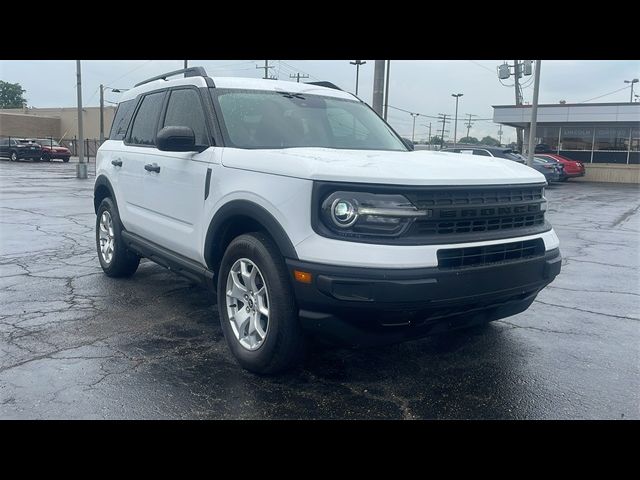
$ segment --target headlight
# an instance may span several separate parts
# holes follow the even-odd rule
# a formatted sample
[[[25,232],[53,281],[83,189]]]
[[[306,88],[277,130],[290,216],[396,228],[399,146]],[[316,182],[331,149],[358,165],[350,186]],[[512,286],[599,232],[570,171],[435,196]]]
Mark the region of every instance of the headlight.
[[[350,237],[357,236],[397,236],[405,232],[409,225],[413,223],[416,218],[428,216],[430,211],[424,210],[418,210],[404,195],[382,194],[375,194],[363,192],[356,192],[338,191],[327,196],[321,204],[321,217],[324,225],[338,235]]]

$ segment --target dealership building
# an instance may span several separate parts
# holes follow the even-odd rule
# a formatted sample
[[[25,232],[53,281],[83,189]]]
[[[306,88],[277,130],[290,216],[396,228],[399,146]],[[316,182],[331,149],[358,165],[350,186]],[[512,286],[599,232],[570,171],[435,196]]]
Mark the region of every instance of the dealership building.
[[[584,180],[632,183],[640,183],[640,103],[591,103],[573,104],[562,103],[538,105],[535,145],[543,144],[556,154],[585,163],[587,172]],[[493,119],[495,123],[524,129],[525,146],[529,137],[529,127],[531,119],[531,105],[500,105],[494,107]]]

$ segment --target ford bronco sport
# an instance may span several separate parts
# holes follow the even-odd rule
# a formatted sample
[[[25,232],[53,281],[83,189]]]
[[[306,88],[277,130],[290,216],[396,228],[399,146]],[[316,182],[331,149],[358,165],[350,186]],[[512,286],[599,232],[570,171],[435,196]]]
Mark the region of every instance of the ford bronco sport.
[[[524,311],[560,271],[559,240],[546,219],[545,178],[526,166],[505,159],[413,150],[364,101],[331,85],[236,78],[210,78],[200,66],[170,73],[142,82],[122,95],[108,140],[98,150],[94,200],[98,258],[105,273],[113,278],[133,275],[142,256],[216,290],[220,324],[232,353],[243,367],[257,373],[275,373],[293,365],[302,357],[308,337],[315,336],[350,345],[383,344],[500,319]]]

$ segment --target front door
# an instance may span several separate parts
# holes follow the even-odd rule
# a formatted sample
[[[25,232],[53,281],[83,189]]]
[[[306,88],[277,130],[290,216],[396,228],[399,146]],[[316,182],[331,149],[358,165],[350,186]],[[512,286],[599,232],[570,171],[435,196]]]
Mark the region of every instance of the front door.
[[[211,144],[201,97],[197,88],[186,87],[170,90],[165,113],[159,122],[158,129],[168,126],[188,126],[194,131],[196,144],[209,147],[200,153],[196,152],[166,152],[153,148],[153,159],[146,158],[143,180],[145,221],[143,236],[149,240],[189,258],[198,259],[201,245],[204,198],[207,170],[218,151]]]

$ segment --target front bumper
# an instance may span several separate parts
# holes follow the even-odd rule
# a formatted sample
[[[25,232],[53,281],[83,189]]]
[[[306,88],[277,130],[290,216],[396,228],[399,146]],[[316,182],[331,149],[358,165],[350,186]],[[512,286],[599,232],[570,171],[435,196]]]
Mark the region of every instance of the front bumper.
[[[437,267],[406,269],[375,269],[325,265],[287,259],[287,265],[291,275],[302,324],[305,329],[334,343],[354,345],[367,345],[393,343],[442,331],[503,318],[526,310],[538,293],[559,274],[561,266],[561,255],[557,248],[535,258],[460,269],[444,270]],[[295,281],[293,275],[294,269],[312,273],[312,283],[306,284]]]

